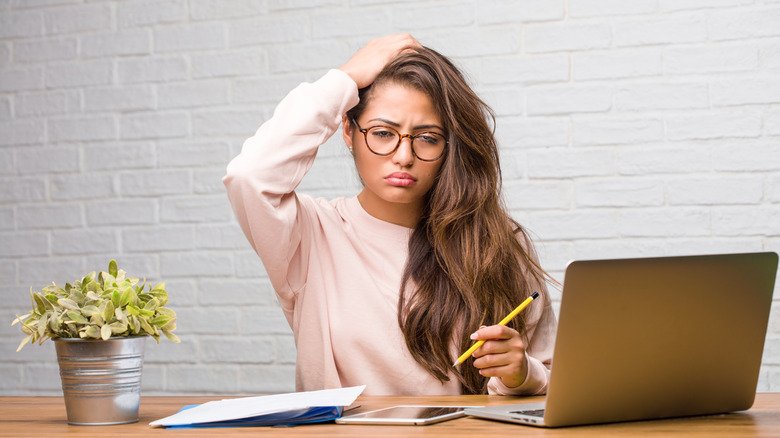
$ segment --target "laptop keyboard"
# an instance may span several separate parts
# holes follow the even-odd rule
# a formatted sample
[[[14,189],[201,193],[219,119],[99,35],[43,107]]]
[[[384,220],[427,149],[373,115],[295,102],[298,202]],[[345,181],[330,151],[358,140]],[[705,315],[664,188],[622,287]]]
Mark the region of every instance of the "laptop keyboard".
[[[509,413],[514,414],[518,414],[537,417],[544,417],[544,414],[545,410],[543,409],[537,409],[535,410],[528,410],[512,411]]]

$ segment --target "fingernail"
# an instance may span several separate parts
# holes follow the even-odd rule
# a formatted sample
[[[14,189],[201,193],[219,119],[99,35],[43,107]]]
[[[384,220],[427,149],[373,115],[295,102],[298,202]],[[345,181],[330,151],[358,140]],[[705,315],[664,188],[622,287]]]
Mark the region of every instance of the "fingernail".
[[[477,332],[475,332],[471,334],[470,337],[471,340],[476,340],[478,335],[477,336]]]

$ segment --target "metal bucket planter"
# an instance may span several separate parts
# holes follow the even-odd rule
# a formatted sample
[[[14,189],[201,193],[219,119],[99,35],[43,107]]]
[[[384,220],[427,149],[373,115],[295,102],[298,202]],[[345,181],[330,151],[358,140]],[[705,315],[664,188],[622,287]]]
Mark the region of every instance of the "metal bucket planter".
[[[106,425],[138,422],[143,355],[146,337],[141,337],[123,337],[104,340],[66,338],[54,339],[57,353],[68,422],[75,425]]]

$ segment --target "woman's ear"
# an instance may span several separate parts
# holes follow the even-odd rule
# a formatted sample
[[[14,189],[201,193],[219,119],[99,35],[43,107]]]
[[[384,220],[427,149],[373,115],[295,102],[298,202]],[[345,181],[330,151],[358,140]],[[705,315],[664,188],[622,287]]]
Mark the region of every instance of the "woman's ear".
[[[342,120],[342,134],[344,141],[348,148],[351,154],[353,150],[352,137],[354,130],[352,124],[345,113]]]

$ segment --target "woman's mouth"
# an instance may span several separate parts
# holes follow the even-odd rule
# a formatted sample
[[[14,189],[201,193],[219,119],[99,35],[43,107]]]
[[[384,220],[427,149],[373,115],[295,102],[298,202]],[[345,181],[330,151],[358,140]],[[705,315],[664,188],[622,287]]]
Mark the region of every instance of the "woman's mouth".
[[[416,183],[416,178],[409,174],[404,172],[395,172],[385,177],[386,182],[392,186],[401,187],[407,187],[412,185]]]

